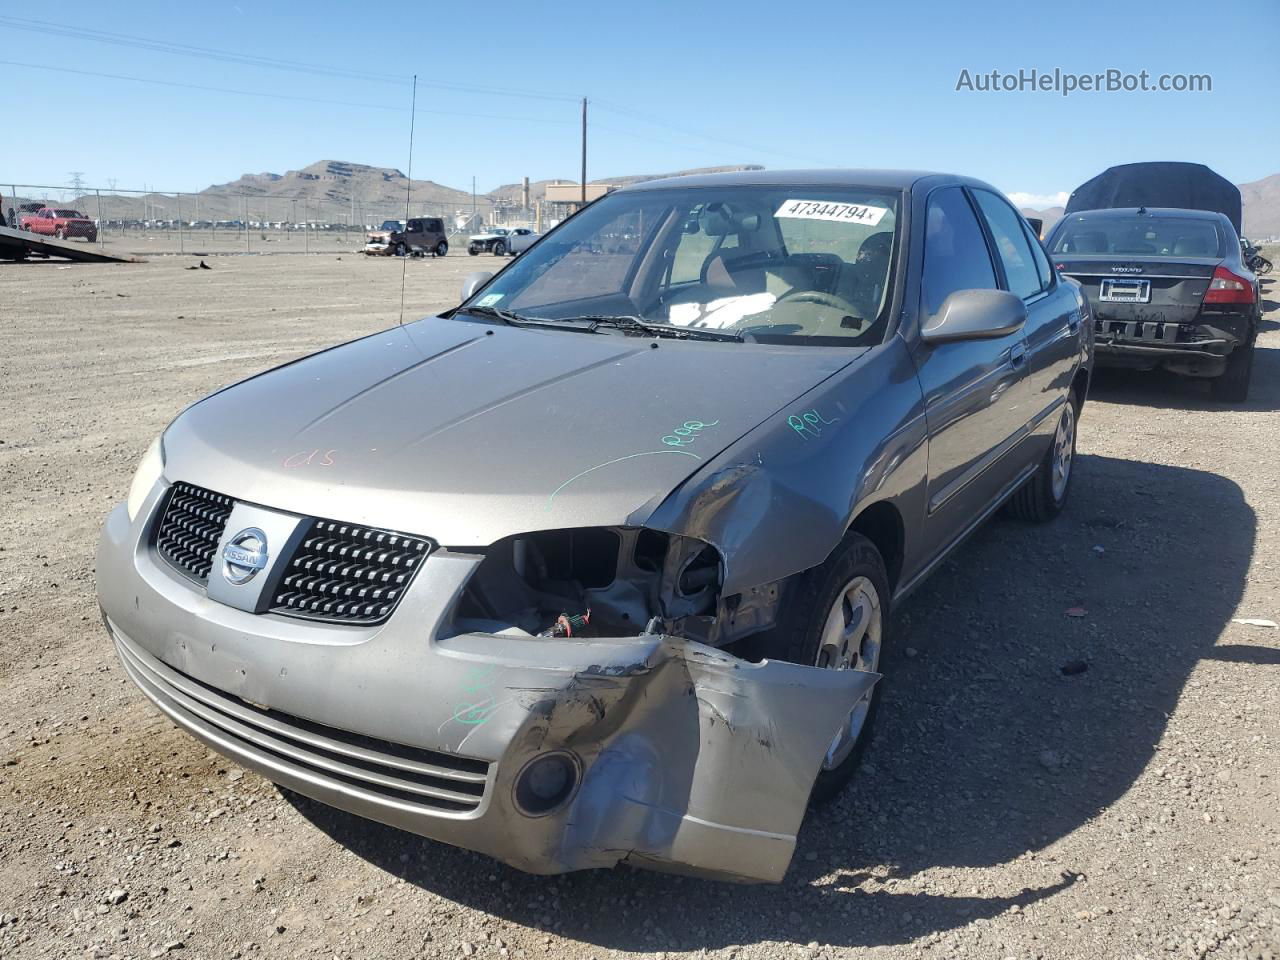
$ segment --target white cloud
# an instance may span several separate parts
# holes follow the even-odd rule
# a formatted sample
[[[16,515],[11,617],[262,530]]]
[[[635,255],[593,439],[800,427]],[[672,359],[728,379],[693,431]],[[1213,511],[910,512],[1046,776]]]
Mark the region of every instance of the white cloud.
[[[1065,206],[1069,196],[1068,192],[1063,191],[1053,194],[1039,194],[1024,192],[1011,192],[1006,195],[1018,208],[1030,208],[1040,210],[1056,206]]]

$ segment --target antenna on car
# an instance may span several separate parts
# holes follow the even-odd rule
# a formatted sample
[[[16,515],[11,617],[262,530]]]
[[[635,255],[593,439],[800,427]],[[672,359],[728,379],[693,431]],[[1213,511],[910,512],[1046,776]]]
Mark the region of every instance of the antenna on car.
[[[413,77],[411,116],[409,146],[409,154],[407,167],[406,184],[405,216],[406,228],[410,215],[410,203],[412,180],[412,165],[414,130],[416,115],[416,73]],[[405,294],[405,284],[409,252],[408,250],[402,258],[402,278],[400,304],[399,325],[403,325]]]

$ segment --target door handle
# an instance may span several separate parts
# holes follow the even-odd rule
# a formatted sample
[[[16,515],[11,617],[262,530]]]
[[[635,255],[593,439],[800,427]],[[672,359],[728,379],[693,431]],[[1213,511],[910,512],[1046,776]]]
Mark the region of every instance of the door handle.
[[[1012,366],[1017,367],[1025,363],[1027,350],[1025,342],[1020,342],[1011,346],[1009,350],[1009,360]]]

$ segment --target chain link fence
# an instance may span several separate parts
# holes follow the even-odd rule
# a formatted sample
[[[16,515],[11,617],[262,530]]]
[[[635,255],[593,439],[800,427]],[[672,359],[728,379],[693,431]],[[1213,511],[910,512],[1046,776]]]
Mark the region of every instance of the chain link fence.
[[[330,253],[362,250],[368,232],[381,229],[387,221],[402,222],[406,217],[405,200],[324,199],[210,191],[200,193],[0,183],[5,221],[11,227],[55,236],[60,230],[68,241],[97,244],[106,252],[137,255],[243,253]],[[454,203],[414,198],[409,201],[409,217],[441,217],[454,252],[465,253],[465,237],[490,225],[521,225],[533,222],[534,212],[515,203],[478,195],[473,202]],[[92,222],[92,227],[67,223],[74,217]],[[50,209],[56,216],[38,213]]]

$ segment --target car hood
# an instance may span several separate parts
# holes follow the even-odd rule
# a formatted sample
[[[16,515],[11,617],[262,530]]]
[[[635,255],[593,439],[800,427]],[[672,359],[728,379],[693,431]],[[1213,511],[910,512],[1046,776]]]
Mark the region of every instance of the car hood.
[[[504,327],[436,317],[345,344],[243,381],[193,405],[165,432],[166,477],[285,511],[423,534],[446,546],[479,546],[528,530],[642,522],[672,489],[734,441],[865,352],[865,348],[835,348],[679,341]]]
[[[468,239],[473,241],[480,240],[506,239],[510,235],[489,233],[482,233],[484,234],[471,235]]]

